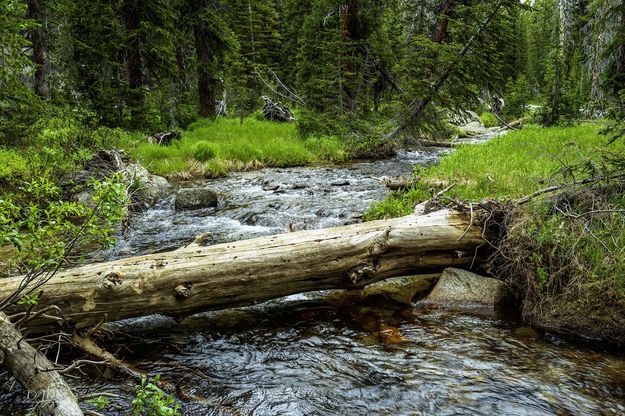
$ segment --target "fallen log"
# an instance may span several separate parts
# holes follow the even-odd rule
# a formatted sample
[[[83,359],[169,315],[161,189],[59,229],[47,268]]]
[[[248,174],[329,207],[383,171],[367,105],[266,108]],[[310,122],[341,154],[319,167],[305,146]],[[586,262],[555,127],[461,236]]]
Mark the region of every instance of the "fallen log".
[[[330,289],[359,289],[371,283],[391,277],[440,271],[447,267],[467,267],[480,259],[477,249],[484,243],[481,227],[475,226],[467,213],[442,210],[423,216],[412,215],[396,219],[376,221],[335,228],[297,232],[205,247],[189,246],[172,252],[155,254],[89,265],[57,273],[43,288],[38,307],[44,308],[51,305],[59,307],[66,322],[78,328],[93,326],[105,319],[111,321],[158,313],[175,317],[182,317],[204,311],[243,306],[302,292]],[[22,276],[0,280],[0,300],[18,288]],[[30,331],[49,329],[58,323],[43,318],[29,322]]]
[[[5,314],[0,311],[0,357],[2,364],[21,384],[37,402],[35,414],[50,416],[76,416],[83,415],[76,397],[58,372],[45,356],[24,340],[22,334],[13,325]]]
[[[419,144],[424,147],[433,147],[448,148],[452,148],[457,147],[455,146],[457,145],[452,142],[444,142],[425,140],[421,140],[420,139]]]

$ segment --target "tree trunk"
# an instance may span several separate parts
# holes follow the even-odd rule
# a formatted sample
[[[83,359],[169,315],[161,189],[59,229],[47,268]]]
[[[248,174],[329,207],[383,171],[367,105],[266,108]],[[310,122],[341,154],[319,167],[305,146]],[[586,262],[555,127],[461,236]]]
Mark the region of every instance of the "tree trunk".
[[[203,22],[199,22],[194,25],[194,33],[196,54],[197,66],[197,81],[199,101],[199,115],[202,117],[213,117],[216,115],[215,108],[216,93],[215,82],[212,75],[211,67],[212,55],[209,42],[210,33],[209,33]]]
[[[327,229],[297,232],[205,247],[193,245],[171,252],[155,254],[85,266],[57,273],[45,286],[38,307],[59,306],[66,321],[79,327],[91,326],[105,319],[117,320],[159,313],[171,316],[182,317],[203,311],[243,306],[297,293],[328,289],[354,289],[390,277],[438,271],[450,266],[460,267],[478,263],[477,250],[484,242],[481,229],[474,225],[467,214],[443,210],[424,216],[410,216]],[[21,277],[0,279],[0,300],[12,293],[20,283]],[[29,329],[33,330],[50,328],[54,322],[40,320],[31,322]]]
[[[140,121],[143,117],[143,94],[142,69],[140,29],[140,19],[142,0],[124,0],[124,7],[126,34],[126,48],[127,66],[129,89],[129,95],[128,99],[130,109],[134,118]]]
[[[75,396],[63,379],[44,355],[23,340],[23,336],[11,323],[6,315],[0,311],[0,358],[4,367],[18,380],[23,387],[33,394],[38,402],[35,413],[40,415],[61,416],[74,416],[83,415]]]
[[[34,92],[41,97],[46,97],[45,72],[45,61],[44,30],[44,21],[42,9],[39,0],[28,0],[27,5],[28,9],[27,14],[28,19],[35,21],[39,26],[36,27],[29,30],[29,39],[32,45],[32,56],[31,58],[35,68],[34,77]]]
[[[440,7],[440,11],[436,24],[433,38],[434,42],[441,43],[446,42],[449,36],[448,27],[451,16],[453,9],[453,0],[442,0]]]
[[[358,15],[358,0],[351,0],[340,7],[340,28],[341,36],[345,42],[342,48],[346,50],[345,59],[341,59],[343,65],[339,69],[343,78],[342,87],[344,98],[343,102],[346,110],[353,113],[357,108],[357,93],[358,73],[356,60],[360,58],[358,53],[354,51],[355,45],[362,37]]]

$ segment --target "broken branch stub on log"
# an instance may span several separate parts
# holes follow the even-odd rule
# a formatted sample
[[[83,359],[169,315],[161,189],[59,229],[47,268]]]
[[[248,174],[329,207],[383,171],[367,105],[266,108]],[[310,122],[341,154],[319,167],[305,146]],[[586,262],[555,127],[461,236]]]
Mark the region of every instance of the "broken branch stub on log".
[[[474,263],[478,248],[483,245],[482,229],[472,224],[468,214],[445,210],[422,216],[409,216],[326,229],[297,232],[205,247],[190,246],[175,251],[88,265],[60,272],[45,285],[39,308],[54,304],[61,308],[66,322],[80,328],[95,325],[106,317],[110,321],[159,313],[170,316],[181,317],[204,311],[249,305],[297,293],[329,289],[356,289],[386,278],[404,275],[439,271],[447,267],[469,266]],[[0,280],[0,299],[11,293],[21,280],[20,276]],[[57,324],[44,320],[37,320],[29,323],[30,331],[48,329]]]

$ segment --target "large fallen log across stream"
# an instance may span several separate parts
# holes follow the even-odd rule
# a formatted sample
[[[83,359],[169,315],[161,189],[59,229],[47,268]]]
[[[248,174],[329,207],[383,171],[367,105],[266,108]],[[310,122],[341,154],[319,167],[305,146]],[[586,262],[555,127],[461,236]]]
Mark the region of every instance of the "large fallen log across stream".
[[[396,219],[375,221],[335,228],[296,232],[204,247],[193,245],[174,251],[94,264],[59,272],[45,286],[37,308],[58,305],[66,322],[78,328],[93,326],[104,320],[112,321],[158,313],[175,317],[182,317],[204,311],[248,305],[296,293],[327,289],[356,289],[389,277],[438,271],[450,266],[459,267],[471,265],[484,242],[481,228],[472,224],[469,213],[442,210],[421,216],[412,215]],[[18,286],[23,277],[0,279],[0,300],[10,295]],[[29,323],[29,331],[53,329],[58,323],[52,320],[38,319]],[[7,313],[20,312],[15,307]]]

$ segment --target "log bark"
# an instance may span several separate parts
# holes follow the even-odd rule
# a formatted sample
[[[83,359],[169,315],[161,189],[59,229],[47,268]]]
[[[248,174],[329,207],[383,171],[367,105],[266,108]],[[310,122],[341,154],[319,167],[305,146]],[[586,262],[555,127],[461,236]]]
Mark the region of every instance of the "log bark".
[[[36,414],[55,416],[74,416],[83,415],[75,396],[69,387],[45,356],[25,341],[22,335],[11,323],[6,315],[0,311],[0,358],[4,367],[18,380],[23,387],[33,394],[37,401]]]
[[[297,293],[329,289],[356,289],[390,277],[439,271],[447,267],[460,267],[478,263],[477,250],[484,242],[481,229],[473,224],[468,214],[442,210],[423,216],[410,216],[327,229],[297,232],[205,247],[193,245],[172,252],[155,254],[85,266],[60,272],[47,283],[38,306],[43,307],[53,304],[61,308],[67,322],[79,328],[91,326],[103,320],[117,320],[159,313],[178,318],[204,311],[243,306]],[[17,277],[0,280],[0,299],[11,293],[22,279]],[[53,322],[41,320],[29,323],[29,330],[48,329]]]

